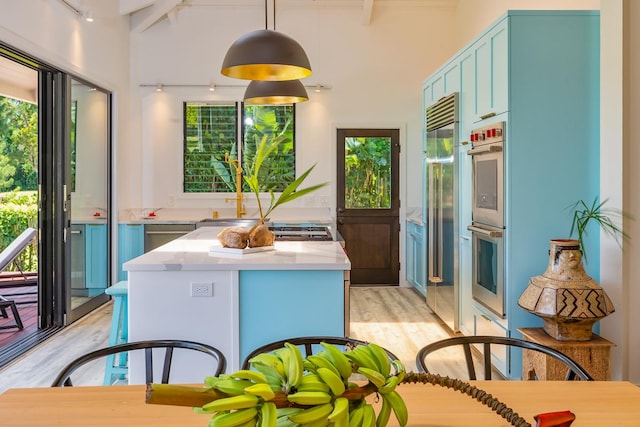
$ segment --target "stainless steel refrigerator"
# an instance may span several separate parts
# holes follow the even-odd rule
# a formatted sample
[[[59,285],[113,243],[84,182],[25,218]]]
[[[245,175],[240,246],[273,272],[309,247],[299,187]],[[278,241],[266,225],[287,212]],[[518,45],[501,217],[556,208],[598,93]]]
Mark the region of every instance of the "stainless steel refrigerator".
[[[425,210],[427,279],[426,300],[429,307],[454,331],[458,331],[458,284],[455,269],[457,250],[456,243],[458,213],[457,215],[456,188],[458,181],[456,174],[456,143],[458,135],[458,112],[457,93],[441,99],[431,106],[427,107],[426,116],[426,140],[424,161],[425,169]]]

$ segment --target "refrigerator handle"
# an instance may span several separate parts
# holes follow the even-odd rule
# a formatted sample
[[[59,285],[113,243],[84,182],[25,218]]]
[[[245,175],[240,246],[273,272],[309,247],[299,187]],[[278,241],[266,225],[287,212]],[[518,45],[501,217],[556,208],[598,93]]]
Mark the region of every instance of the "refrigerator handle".
[[[439,173],[442,166],[438,163],[428,163],[428,170],[428,227],[429,236],[428,241],[428,267],[429,275],[428,280],[432,283],[441,283],[440,270],[439,253],[441,238],[441,231],[439,227],[441,223],[441,218],[436,218],[436,215],[440,215],[441,209],[440,196],[441,198],[441,179],[435,177],[434,173],[437,166]],[[436,249],[436,244],[439,247]]]

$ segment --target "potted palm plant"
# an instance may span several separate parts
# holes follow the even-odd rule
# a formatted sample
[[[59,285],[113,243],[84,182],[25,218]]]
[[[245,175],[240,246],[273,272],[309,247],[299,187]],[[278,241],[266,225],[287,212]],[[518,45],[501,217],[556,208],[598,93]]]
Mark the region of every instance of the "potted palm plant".
[[[277,207],[306,195],[328,184],[323,183],[303,188],[299,188],[314,168],[315,164],[286,186],[283,191],[276,196],[274,191],[266,188],[262,181],[265,174],[262,168],[277,151],[279,146],[288,139],[285,132],[290,123],[287,123],[281,132],[274,134],[263,133],[258,140],[252,161],[245,165],[243,179],[256,198],[258,209],[258,220],[249,230],[242,227],[228,227],[222,230],[217,237],[223,246],[231,248],[260,247],[273,245],[275,238],[274,234],[268,228],[264,222]],[[264,208],[259,194],[267,190],[270,196],[270,202],[268,207]]]

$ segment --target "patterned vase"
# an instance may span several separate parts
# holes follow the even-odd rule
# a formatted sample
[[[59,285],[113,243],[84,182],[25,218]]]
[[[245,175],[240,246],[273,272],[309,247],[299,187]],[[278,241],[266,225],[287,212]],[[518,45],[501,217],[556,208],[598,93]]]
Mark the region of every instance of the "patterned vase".
[[[531,278],[527,287],[518,300],[519,306],[543,319],[545,332],[554,338],[561,341],[586,341],[592,339],[592,327],[595,322],[614,312],[613,304],[601,286],[594,281],[584,270],[582,262],[582,254],[577,240],[567,239],[555,239],[550,241],[549,262],[546,271],[541,275]]]

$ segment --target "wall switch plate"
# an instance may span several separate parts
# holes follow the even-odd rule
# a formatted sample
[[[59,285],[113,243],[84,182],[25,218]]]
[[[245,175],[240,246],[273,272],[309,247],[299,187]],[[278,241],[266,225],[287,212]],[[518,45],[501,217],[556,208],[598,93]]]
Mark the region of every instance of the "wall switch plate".
[[[213,297],[213,283],[197,283],[193,282],[191,285],[191,297]]]

